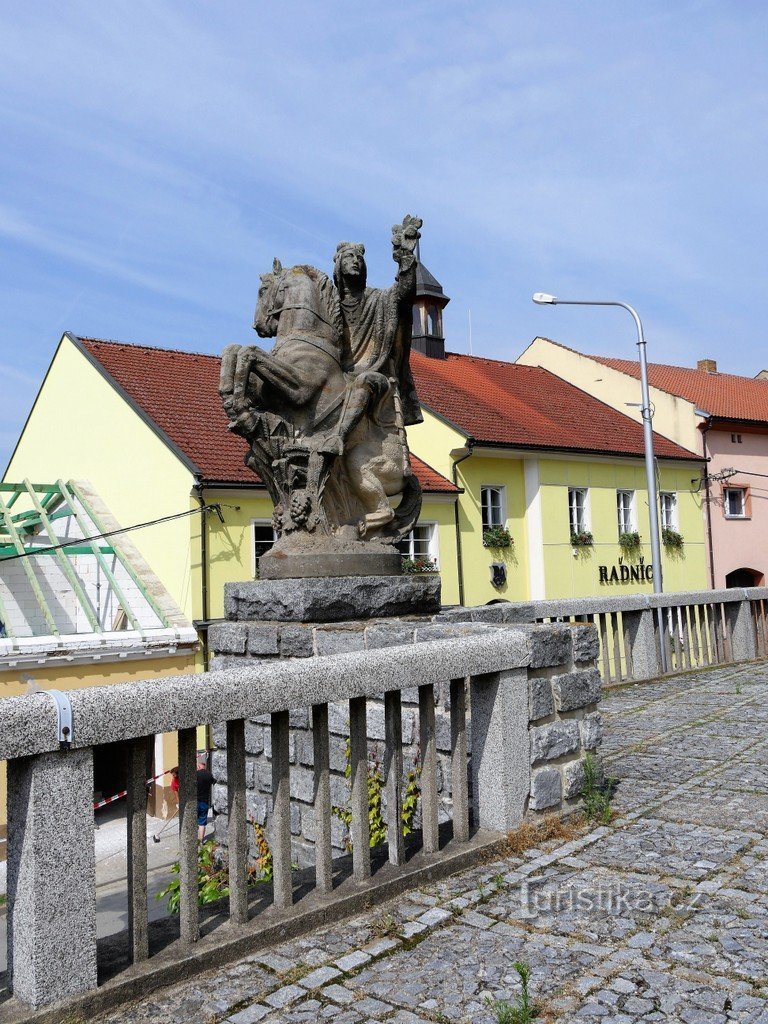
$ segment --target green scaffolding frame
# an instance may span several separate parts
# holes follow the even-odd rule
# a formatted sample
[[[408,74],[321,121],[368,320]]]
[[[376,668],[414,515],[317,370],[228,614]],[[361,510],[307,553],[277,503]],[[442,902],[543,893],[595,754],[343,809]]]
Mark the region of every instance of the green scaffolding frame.
[[[21,483],[0,483],[0,567],[4,559],[13,559],[21,562],[36,601],[52,635],[60,636],[54,616],[37,579],[32,562],[36,558],[53,557],[57,561],[94,633],[104,633],[97,612],[80,582],[71,559],[75,555],[92,554],[103,572],[119,605],[133,629],[145,635],[137,617],[105,556],[115,556],[137,587],[164,627],[170,626],[169,619],[119,548],[98,539],[89,539],[94,533],[103,534],[107,531],[79,486],[73,481],[58,480],[53,484],[35,484],[26,479]],[[71,544],[58,538],[53,524],[61,518],[72,518],[86,539],[75,539]],[[0,594],[0,618],[7,636],[17,639],[12,629]],[[13,508],[23,495],[34,507],[14,514]],[[31,542],[43,530],[48,538],[49,546],[42,547]]]

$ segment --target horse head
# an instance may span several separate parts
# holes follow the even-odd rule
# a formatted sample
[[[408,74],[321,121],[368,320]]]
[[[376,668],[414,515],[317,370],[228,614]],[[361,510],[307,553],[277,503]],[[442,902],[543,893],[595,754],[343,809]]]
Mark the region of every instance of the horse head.
[[[277,334],[279,316],[282,308],[282,296],[284,280],[286,273],[279,259],[274,258],[272,272],[261,275],[257,304],[254,316],[254,328],[261,337],[273,337]]]
[[[327,275],[313,267],[300,265],[284,269],[279,260],[275,258],[272,271],[261,276],[258,300],[254,320],[254,328],[261,337],[272,337],[278,334],[280,317],[285,313],[284,330],[280,332],[281,336],[291,330],[308,331],[336,345],[340,344],[343,326],[338,300],[333,284]]]

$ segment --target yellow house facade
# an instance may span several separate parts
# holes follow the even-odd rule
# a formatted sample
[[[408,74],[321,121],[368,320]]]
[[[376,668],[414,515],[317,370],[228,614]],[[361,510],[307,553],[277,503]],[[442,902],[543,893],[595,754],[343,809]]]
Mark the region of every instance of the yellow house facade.
[[[411,358],[425,413],[424,423],[409,429],[410,448],[459,486],[457,509],[461,585],[456,587],[458,600],[471,605],[499,599],[516,601],[653,591],[647,492],[641,428],[633,420],[543,369],[451,354],[428,357],[417,352]],[[697,485],[702,458],[671,440],[657,435],[659,486],[664,501],[663,522],[683,543],[663,546],[663,575],[665,590],[694,590],[708,587],[704,528]],[[500,525],[508,530],[511,544],[505,548],[484,544],[488,526]],[[635,546],[621,546],[620,534],[637,534]],[[579,535],[590,543],[573,543]]]

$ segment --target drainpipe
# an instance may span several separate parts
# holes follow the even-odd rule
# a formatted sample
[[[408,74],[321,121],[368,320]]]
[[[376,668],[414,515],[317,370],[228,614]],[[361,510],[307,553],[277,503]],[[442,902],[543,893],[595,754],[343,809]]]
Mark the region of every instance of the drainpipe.
[[[209,670],[210,658],[208,639],[209,600],[208,595],[208,538],[207,515],[205,511],[201,511],[201,517],[200,530],[201,534],[200,543],[201,575],[201,634],[204,672]],[[195,496],[201,508],[205,510],[204,487],[201,476],[197,476],[194,488]]]
[[[707,454],[707,440],[706,436],[712,425],[712,416],[708,417],[702,430],[703,449],[704,461],[704,483],[706,510],[708,542],[710,565],[710,581],[711,589],[715,589],[714,555],[713,546],[710,487],[708,467],[709,458]]]
[[[460,516],[458,494],[457,499],[454,505],[457,559],[459,598],[459,604],[464,606],[464,595],[463,564],[460,527]],[[467,450],[465,454],[453,462],[452,471],[452,481],[454,486],[458,487],[457,476],[457,468],[459,464],[469,458],[473,453],[473,449],[475,442],[474,438],[468,437],[466,443]]]

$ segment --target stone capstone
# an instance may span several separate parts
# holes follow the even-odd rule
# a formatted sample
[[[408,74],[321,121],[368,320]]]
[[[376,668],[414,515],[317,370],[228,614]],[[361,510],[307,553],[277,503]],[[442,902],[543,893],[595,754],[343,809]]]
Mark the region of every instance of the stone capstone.
[[[226,584],[225,589],[225,612],[228,619],[241,622],[251,620],[305,622],[328,622],[402,615],[435,613],[439,611],[441,590],[440,577],[434,574],[399,576],[345,576],[330,578],[263,580]]]

